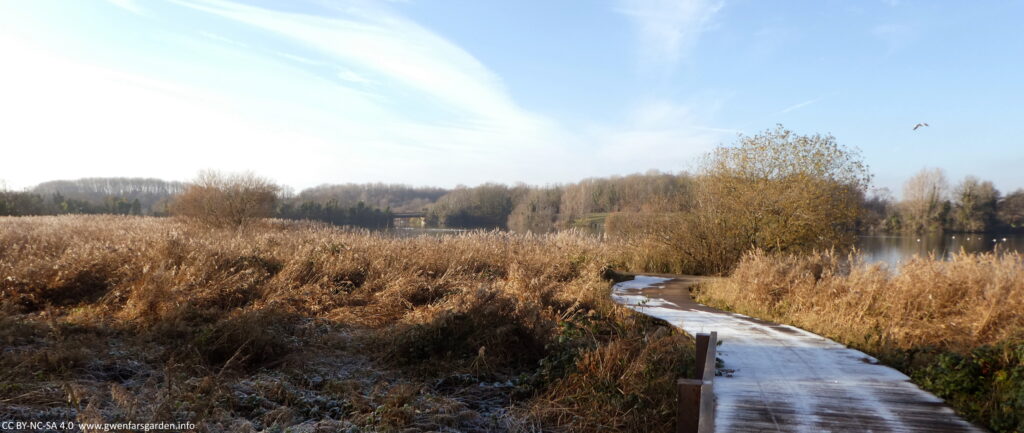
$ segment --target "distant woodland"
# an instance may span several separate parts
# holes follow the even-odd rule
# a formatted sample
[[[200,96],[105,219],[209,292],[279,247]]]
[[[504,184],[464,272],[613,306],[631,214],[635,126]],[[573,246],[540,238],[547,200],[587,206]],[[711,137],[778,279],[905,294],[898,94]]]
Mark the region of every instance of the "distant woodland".
[[[0,191],[0,215],[45,215],[68,214],[99,214],[166,215],[166,208],[169,198],[184,191],[186,185],[181,182],[173,182],[150,178],[84,178],[76,180],[61,180],[45,182],[25,191]]]
[[[316,220],[333,224],[376,229],[392,227],[394,213],[423,213],[428,227],[505,230],[540,233],[576,228],[613,235],[636,230],[657,230],[657,219],[673,215],[694,214],[695,208],[722,200],[741,210],[784,214],[782,201],[799,202],[810,199],[821,202],[806,209],[826,221],[854,221],[847,230],[860,233],[1005,232],[1024,230],[1024,189],[1004,194],[988,181],[969,176],[951,185],[942,169],[924,169],[904,183],[901,201],[886,189],[868,190],[866,170],[862,165],[850,167],[849,153],[838,148],[831,136],[797,136],[781,128],[743,139],[732,147],[722,147],[705,162],[705,167],[695,173],[666,173],[653,170],[643,174],[585,179],[575,183],[543,186],[488,184],[450,189],[381,183],[321,185],[294,193],[267,180],[252,177],[261,197],[261,217]],[[23,191],[0,190],[0,215],[112,214],[170,216],[176,198],[187,196],[194,199],[193,210],[221,201],[235,200],[229,196],[212,194],[231,180],[215,173],[206,173],[189,183],[147,178],[95,178],[49,181]],[[800,152],[812,150],[824,155],[834,151],[832,164],[860,177],[828,180],[848,186],[819,196],[794,196],[788,187],[821,161],[800,161]],[[772,173],[758,173],[773,156],[781,158]],[[758,192],[761,197],[731,195],[737,188]],[[806,190],[811,183],[805,178],[793,189]],[[795,173],[772,181],[765,181],[789,170]],[[827,179],[833,174],[817,173],[813,177]],[[839,196],[845,203],[825,203]],[[844,214],[827,213],[840,208]],[[792,163],[807,165],[793,169]],[[746,183],[744,177],[760,181]]]
[[[654,214],[686,211],[693,203],[694,175],[686,173],[674,174],[652,171],[644,174],[585,179],[576,183],[543,187],[493,184],[450,189],[379,183],[361,184],[323,185],[303,190],[292,196],[282,195],[277,206],[277,217],[289,219],[307,219],[368,228],[386,228],[393,212],[426,212],[427,226],[453,228],[507,229],[512,231],[542,233],[571,228],[601,230],[611,214]],[[1016,231],[1024,229],[1024,189],[1003,195],[990,182],[968,177],[951,187],[940,169],[921,171],[905,184],[902,200],[896,200],[888,189],[874,190],[860,201],[864,212],[857,225],[861,232],[883,233],[952,231],[965,232]],[[45,182],[25,191],[0,191],[0,215],[116,214],[166,216],[171,198],[185,190],[186,183],[147,178],[88,178]]]
[[[324,185],[306,189],[294,195],[280,194],[276,204],[276,216],[288,219],[307,219],[368,228],[387,228],[394,212],[425,212],[428,227],[506,229],[519,232],[542,233],[571,228],[601,230],[613,214],[652,214],[682,212],[692,207],[695,176],[691,174],[651,171],[643,174],[585,179],[576,183],[540,187],[536,186],[491,184],[450,189],[379,183]],[[875,190],[861,198],[862,214],[857,225],[861,232],[880,233],[953,231],[965,232],[1019,231],[1024,228],[1024,189],[1003,195],[991,182],[969,176],[951,187],[940,169],[925,169],[907,181],[903,190],[903,200],[896,200],[888,189]],[[0,215],[112,214],[166,216],[171,199],[185,190],[187,183],[148,178],[87,178],[46,182],[24,191],[0,191]]]

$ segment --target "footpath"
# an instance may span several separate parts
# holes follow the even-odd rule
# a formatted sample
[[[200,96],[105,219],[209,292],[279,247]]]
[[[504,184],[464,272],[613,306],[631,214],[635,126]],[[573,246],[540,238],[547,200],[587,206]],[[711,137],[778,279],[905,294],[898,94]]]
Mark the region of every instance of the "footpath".
[[[678,276],[636,276],[634,280],[621,282],[613,286],[612,299],[637,311],[666,321],[692,335],[714,331],[718,333],[718,356],[722,362],[714,382],[716,402],[715,428],[719,432],[981,432],[985,431],[961,419],[939,398],[917,387],[901,372],[879,364],[876,359],[826,338],[795,327],[773,323],[708,307],[691,301],[688,288],[701,278]]]

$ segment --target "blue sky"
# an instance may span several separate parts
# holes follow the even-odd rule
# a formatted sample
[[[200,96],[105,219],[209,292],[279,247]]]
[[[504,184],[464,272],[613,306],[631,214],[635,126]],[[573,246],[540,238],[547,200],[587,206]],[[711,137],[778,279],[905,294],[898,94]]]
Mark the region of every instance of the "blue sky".
[[[1019,132],[1024,114],[1024,37],[1018,28],[1024,2],[897,1],[612,0],[604,1],[301,1],[153,0],[34,1],[0,0],[0,117],[4,162],[0,177],[11,188],[27,187],[44,180],[93,176],[148,176],[185,181],[201,169],[250,170],[297,188],[329,183],[381,181],[446,186],[492,182],[544,184],[658,169],[666,172],[693,169],[696,158],[713,147],[780,124],[801,133],[831,133],[843,144],[860,149],[875,175],[875,185],[898,192],[903,181],[923,167],[943,167],[953,183],[970,173],[992,181],[1004,192],[1024,187],[1024,143]],[[932,126],[911,131],[918,121]]]

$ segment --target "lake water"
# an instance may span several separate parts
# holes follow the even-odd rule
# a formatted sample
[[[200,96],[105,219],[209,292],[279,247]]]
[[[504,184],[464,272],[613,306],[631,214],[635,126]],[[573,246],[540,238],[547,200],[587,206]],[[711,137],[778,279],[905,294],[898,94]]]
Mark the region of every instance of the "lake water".
[[[947,258],[962,250],[969,253],[997,251],[1024,251],[1024,235],[1020,234],[1011,235],[1007,234],[935,234],[928,236],[863,236],[858,239],[857,246],[865,256],[868,262],[886,262],[895,265],[914,256],[923,256],[934,255],[938,258]]]

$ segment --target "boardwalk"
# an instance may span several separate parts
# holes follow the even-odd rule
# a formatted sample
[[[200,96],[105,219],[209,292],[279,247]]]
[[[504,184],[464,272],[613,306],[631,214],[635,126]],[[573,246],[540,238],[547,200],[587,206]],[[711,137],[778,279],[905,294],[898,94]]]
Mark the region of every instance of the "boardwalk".
[[[880,365],[870,356],[804,330],[710,308],[690,301],[687,288],[694,280],[639,276],[636,280],[616,284],[613,291],[615,300],[643,313],[666,320],[690,333],[717,331],[721,343],[718,356],[724,363],[714,384],[717,401],[716,431],[723,432],[980,432],[984,431],[962,420],[938,398],[914,386],[905,375],[891,368]]]

